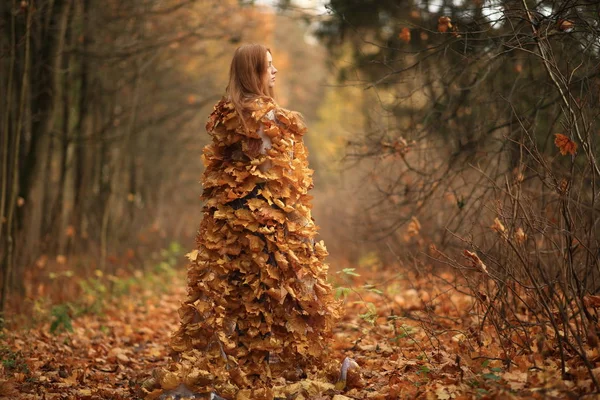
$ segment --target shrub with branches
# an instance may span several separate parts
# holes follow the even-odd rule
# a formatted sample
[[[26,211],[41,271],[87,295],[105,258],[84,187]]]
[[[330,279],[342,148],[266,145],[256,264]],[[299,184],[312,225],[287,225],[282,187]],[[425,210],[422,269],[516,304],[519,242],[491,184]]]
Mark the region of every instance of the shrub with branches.
[[[342,59],[351,50],[353,62],[340,69],[339,77],[347,84],[362,86],[373,100],[363,138],[352,142],[348,158],[367,166],[371,184],[365,187],[373,203],[365,213],[369,235],[387,252],[389,247],[419,248],[425,262],[455,270],[462,288],[470,292],[479,308],[480,325],[492,324],[505,347],[507,356],[535,351],[532,327],[548,344],[545,350],[560,357],[563,376],[568,377],[567,360],[577,359],[584,364],[597,391],[600,387],[592,371],[597,360],[591,360],[586,350],[597,345],[600,331],[598,312],[600,285],[599,150],[600,30],[598,24],[599,3],[575,0],[442,2],[436,5],[426,1],[386,2],[359,2],[332,0],[329,5],[331,18],[320,27],[320,35]]]

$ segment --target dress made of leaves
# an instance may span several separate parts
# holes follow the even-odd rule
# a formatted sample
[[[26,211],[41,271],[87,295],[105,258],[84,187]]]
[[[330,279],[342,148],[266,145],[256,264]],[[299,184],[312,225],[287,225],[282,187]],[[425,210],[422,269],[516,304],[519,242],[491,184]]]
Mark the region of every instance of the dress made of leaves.
[[[240,392],[253,399],[272,398],[272,387],[287,378],[323,365],[327,343],[333,326],[339,315],[339,304],[334,300],[331,286],[326,282],[328,267],[324,260],[328,253],[323,242],[314,242],[318,229],[311,216],[312,170],[308,168],[307,152],[302,139],[306,129],[300,117],[295,113],[278,107],[273,101],[261,99],[254,100],[243,125],[232,103],[224,99],[215,105],[206,127],[213,140],[204,150],[203,194],[204,214],[197,237],[197,251],[190,252],[192,262],[188,270],[188,297],[179,310],[181,325],[172,338],[171,347],[180,354],[178,363],[160,378],[163,389],[172,388],[182,382],[196,390],[213,390],[223,397],[240,398]],[[270,138],[271,148],[264,151],[261,134]]]

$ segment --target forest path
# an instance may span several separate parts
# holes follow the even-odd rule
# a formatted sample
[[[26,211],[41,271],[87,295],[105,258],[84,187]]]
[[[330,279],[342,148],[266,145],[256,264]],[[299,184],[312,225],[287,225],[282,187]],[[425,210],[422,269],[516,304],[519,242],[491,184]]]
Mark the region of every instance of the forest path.
[[[489,331],[479,329],[470,298],[448,287],[443,287],[428,274],[406,275],[393,268],[361,272],[359,277],[352,268],[329,275],[336,283],[336,292],[344,297],[344,316],[334,331],[333,362],[340,363],[346,357],[352,357],[360,367],[350,370],[346,390],[336,392],[329,383],[322,382],[301,388],[299,395],[289,397],[296,400],[390,399],[549,398],[562,398],[572,391],[586,392],[590,382],[584,380],[564,381],[560,379],[559,360],[555,357],[543,357],[541,353],[525,354],[513,353],[508,365],[500,345]],[[141,383],[157,368],[166,365],[170,359],[168,352],[169,337],[180,321],[176,310],[186,294],[185,273],[180,270],[172,279],[159,281],[163,291],[144,289],[133,291],[107,306],[101,313],[84,315],[72,321],[73,331],[51,334],[49,324],[25,331],[3,332],[0,371],[0,398],[15,399],[136,399]]]

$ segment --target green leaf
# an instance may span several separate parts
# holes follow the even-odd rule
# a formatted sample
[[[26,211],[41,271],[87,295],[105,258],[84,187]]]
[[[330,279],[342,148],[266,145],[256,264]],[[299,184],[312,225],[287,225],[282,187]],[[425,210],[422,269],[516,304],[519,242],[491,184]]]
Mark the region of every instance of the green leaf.
[[[370,284],[365,284],[364,287],[367,290],[374,293],[378,294],[383,295],[383,291],[380,290],[375,287],[374,285]]]
[[[501,377],[492,373],[486,373],[488,374],[484,374],[481,376],[485,379],[491,380],[498,381],[502,378]]]
[[[67,305],[63,304],[52,307],[51,314],[54,318],[51,324],[49,332],[53,334],[62,330],[66,330],[70,332],[73,332],[72,322]]]
[[[339,273],[343,273],[347,275],[354,276],[359,276],[361,275],[355,272],[355,268],[345,268],[340,271],[336,272]]]
[[[335,291],[335,298],[337,299],[348,296],[351,292],[351,289],[346,287],[337,287]]]
[[[366,303],[367,308],[367,312],[363,314],[359,314],[359,317],[364,320],[372,324],[374,324],[376,320],[378,315],[377,314],[376,306],[372,303]]]
[[[422,373],[426,374],[431,372],[431,370],[426,366],[421,366],[419,370],[420,371],[416,371],[416,374],[420,374]]]

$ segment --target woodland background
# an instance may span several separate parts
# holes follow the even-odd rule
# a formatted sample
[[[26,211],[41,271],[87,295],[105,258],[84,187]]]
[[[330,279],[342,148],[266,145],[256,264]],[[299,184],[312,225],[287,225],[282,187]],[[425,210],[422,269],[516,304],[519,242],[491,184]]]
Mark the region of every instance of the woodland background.
[[[558,360],[559,375],[568,381],[580,366],[584,393],[599,392],[598,348],[600,293],[600,205],[599,201],[600,3],[577,0],[352,0],[263,2],[224,0],[7,0],[0,3],[0,244],[1,286],[0,309],[7,327],[24,327],[46,322],[55,330],[95,308],[99,298],[122,295],[135,283],[185,265],[182,255],[191,249],[201,213],[201,151],[209,138],[204,129],[207,115],[224,91],[232,51],[242,43],[257,42],[270,46],[278,72],[277,99],[282,106],[302,112],[309,127],[307,142],[315,175],[314,216],[330,252],[332,277],[379,271],[391,280],[399,273],[467,296],[466,314],[475,321],[471,327],[489,328],[499,347],[498,359],[508,366],[516,354],[544,353]],[[425,295],[419,299],[423,314],[436,318],[435,298]],[[350,290],[338,282],[341,297]],[[468,332],[477,343],[475,328]]]

